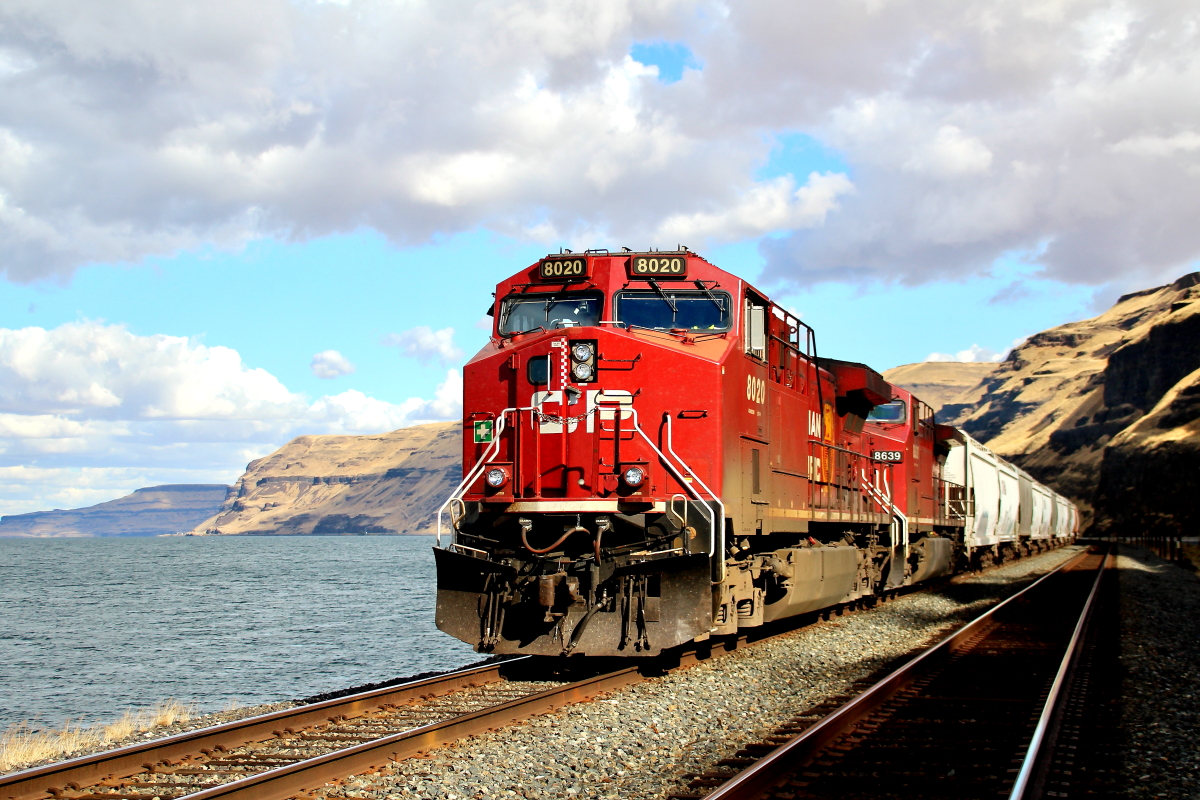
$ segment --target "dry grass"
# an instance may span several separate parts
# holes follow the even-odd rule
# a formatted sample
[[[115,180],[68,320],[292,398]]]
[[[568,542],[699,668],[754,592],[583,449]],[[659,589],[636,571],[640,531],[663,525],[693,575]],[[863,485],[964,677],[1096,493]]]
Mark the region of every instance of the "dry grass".
[[[111,723],[86,726],[66,722],[61,729],[34,728],[27,723],[19,723],[0,734],[0,773],[6,773],[31,765],[82,751],[97,751],[131,736],[160,727],[188,721],[194,715],[194,707],[170,699],[147,709],[126,712],[121,718]]]

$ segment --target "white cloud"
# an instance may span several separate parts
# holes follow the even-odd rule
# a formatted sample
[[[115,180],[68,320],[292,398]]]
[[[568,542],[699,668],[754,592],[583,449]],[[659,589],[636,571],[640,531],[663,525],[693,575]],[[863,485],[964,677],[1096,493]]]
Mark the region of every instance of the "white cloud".
[[[811,173],[805,185],[796,189],[792,176],[783,176],[755,186],[749,190],[734,204],[716,211],[672,216],[663,221],[656,236],[658,242],[725,242],[757,237],[774,231],[812,228],[821,225],[830,211],[838,208],[838,198],[853,191],[853,185],[843,173]]]
[[[237,352],[227,347],[210,347],[182,337],[134,335],[121,326],[79,321],[54,328],[0,329],[0,513],[16,513],[58,507],[74,507],[112,498],[142,486],[171,482],[232,483],[247,462],[270,452],[294,436],[304,434],[381,432],[421,422],[461,417],[461,376],[450,370],[432,400],[416,397],[395,404],[352,390],[310,402],[264,370],[246,366]]]
[[[933,352],[923,360],[929,362],[999,362],[1005,358],[1006,353],[1001,353],[973,344],[970,348],[951,354]]]
[[[355,373],[355,366],[337,350],[326,350],[313,355],[310,367],[315,377],[322,379],[331,379]]]
[[[1038,4],[976,0],[934,6],[920,0],[726,3],[714,0],[557,4],[526,0],[486,4],[449,0],[306,2],[283,0],[74,3],[63,0],[11,0],[0,15],[0,268],[19,281],[63,278],[84,262],[133,260],[208,243],[231,248],[257,236],[311,237],[368,226],[403,245],[482,226],[502,234],[585,246],[675,245],[676,237],[717,241],[787,232],[764,243],[768,279],[924,281],[978,272],[1006,252],[1038,252],[1048,277],[1084,283],[1173,275],[1199,256],[1200,105],[1189,101],[1200,81],[1200,21],[1193,5],[1165,0],[1070,0]],[[778,133],[806,133],[840,152],[851,168],[840,184],[792,177],[755,179]],[[702,65],[668,86],[628,55],[633,41],[685,41]]]
[[[405,356],[413,358],[422,363],[439,362],[443,364],[450,364],[460,361],[464,354],[453,342],[454,329],[449,327],[435,331],[430,326],[418,326],[400,333],[389,334],[382,339],[384,345],[397,347]]]
[[[901,167],[905,171],[929,173],[940,178],[971,175],[987,172],[993,162],[993,153],[977,138],[966,135],[955,125],[943,125],[929,143],[923,143]]]
[[[1117,153],[1127,153],[1141,156],[1156,157],[1169,157],[1184,153],[1200,150],[1200,134],[1192,131],[1186,131],[1170,136],[1140,135],[1124,139],[1111,146],[1111,151]]]

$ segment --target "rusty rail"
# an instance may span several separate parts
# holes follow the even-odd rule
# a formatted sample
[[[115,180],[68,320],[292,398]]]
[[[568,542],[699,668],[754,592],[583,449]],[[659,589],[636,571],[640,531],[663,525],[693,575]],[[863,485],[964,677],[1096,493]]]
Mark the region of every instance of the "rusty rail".
[[[637,667],[629,667],[621,670],[570,684],[439,723],[429,725],[255,775],[188,795],[188,800],[285,800],[299,792],[317,787],[327,782],[379,766],[389,760],[398,760],[459,739],[551,711],[560,707],[587,700],[602,692],[611,691],[641,680]]]
[[[927,673],[940,668],[952,657],[1000,626],[997,615],[1005,609],[1010,609],[1062,572],[1076,567],[1086,559],[1095,557],[1094,553],[1086,552],[1058,567],[1018,593],[1010,597],[905,665],[889,674],[856,697],[814,723],[800,723],[803,732],[786,734],[788,740],[705,795],[706,800],[747,800],[771,796],[772,792],[820,754],[894,701]],[[1103,556],[1094,586],[1098,584],[1104,560]],[[1066,658],[1072,654],[1069,647]]]
[[[503,672],[519,667],[526,657],[452,672],[434,677],[235,721],[100,753],[0,776],[0,797],[4,800],[33,800],[63,793],[70,785],[89,786],[111,777],[123,777],[143,771],[146,764],[177,760],[213,749],[237,747],[274,738],[279,730],[327,723],[331,717],[355,717],[388,704],[399,704],[424,696],[439,696],[467,688],[503,680]]]

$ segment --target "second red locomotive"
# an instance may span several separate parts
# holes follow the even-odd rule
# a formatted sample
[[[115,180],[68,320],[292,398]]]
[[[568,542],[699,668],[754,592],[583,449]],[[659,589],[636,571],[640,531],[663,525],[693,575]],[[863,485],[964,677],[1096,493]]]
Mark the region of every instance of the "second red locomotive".
[[[672,252],[567,252],[548,256],[497,285],[492,340],[464,368],[464,481],[442,508],[448,544],[439,532],[437,625],[484,653],[642,655],[880,593],[968,566],[1051,545],[1075,535],[1075,508],[953,427],[936,424],[931,408],[864,365],[818,357],[814,331],[756,289],[685,249]]]

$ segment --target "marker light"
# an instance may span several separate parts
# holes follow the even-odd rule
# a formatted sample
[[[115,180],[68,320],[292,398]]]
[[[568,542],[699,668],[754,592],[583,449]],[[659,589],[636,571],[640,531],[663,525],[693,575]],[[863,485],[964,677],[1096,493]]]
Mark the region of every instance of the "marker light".
[[[502,468],[497,467],[486,471],[485,480],[489,487],[498,489],[507,482],[508,478],[507,472]]]
[[[593,374],[593,370],[592,366],[586,363],[575,363],[572,369],[572,373],[578,381],[586,381],[590,380]]]
[[[637,466],[633,466],[625,469],[622,474],[622,478],[626,485],[637,488],[645,481],[645,473],[643,469]]]
[[[591,345],[584,343],[576,343],[572,349],[572,353],[575,360],[581,362],[588,362],[593,356]]]

